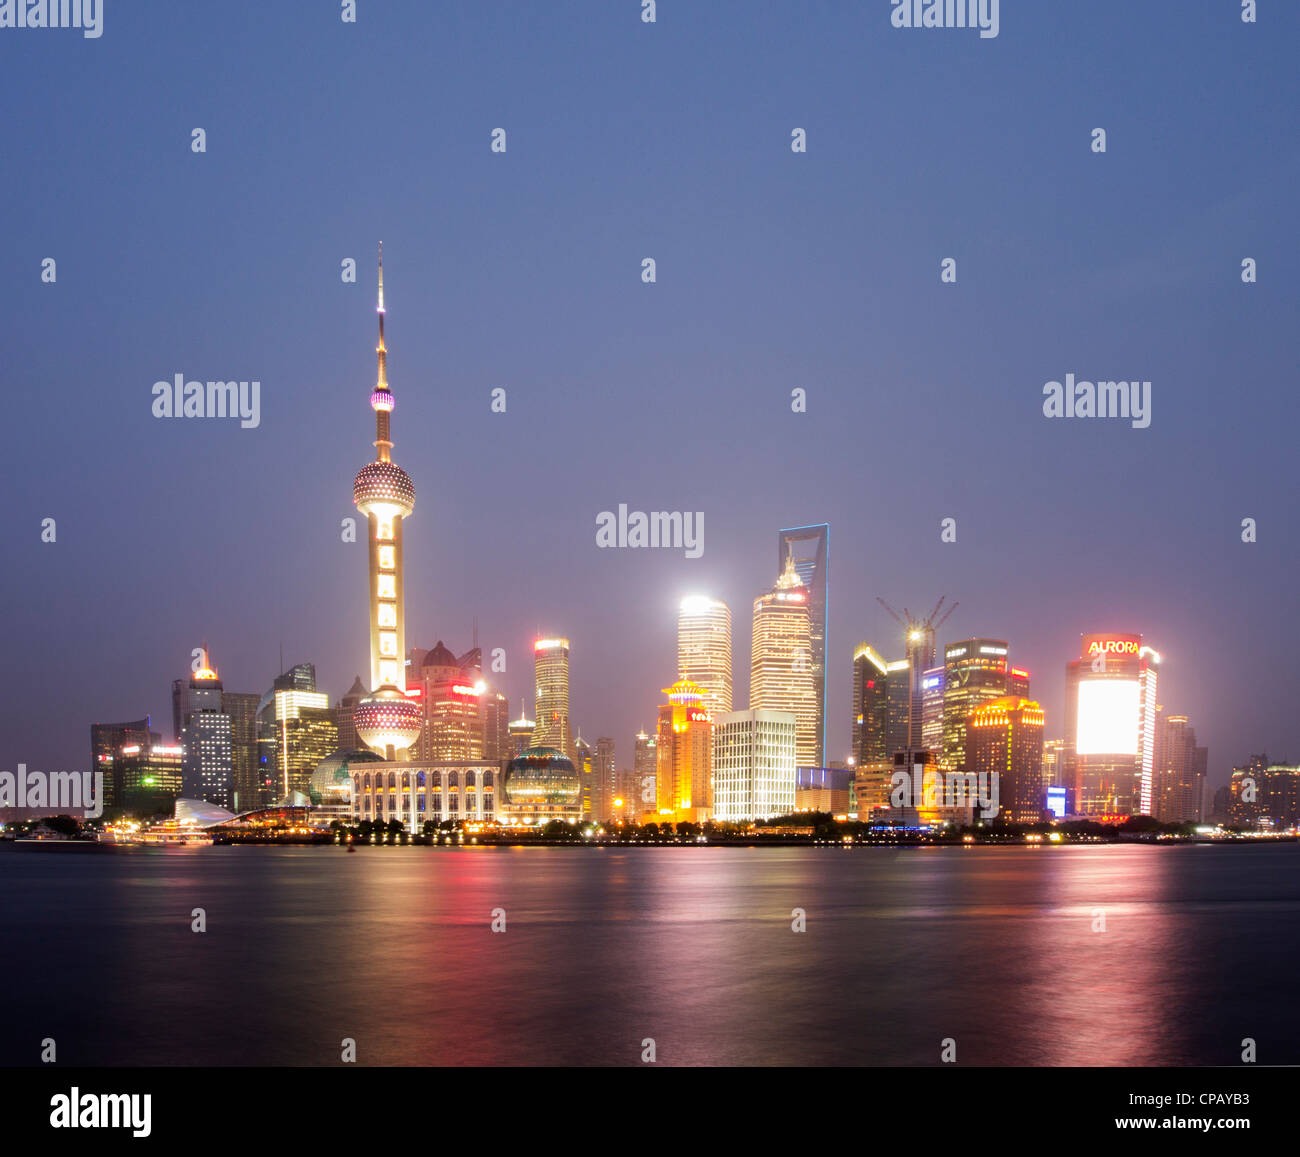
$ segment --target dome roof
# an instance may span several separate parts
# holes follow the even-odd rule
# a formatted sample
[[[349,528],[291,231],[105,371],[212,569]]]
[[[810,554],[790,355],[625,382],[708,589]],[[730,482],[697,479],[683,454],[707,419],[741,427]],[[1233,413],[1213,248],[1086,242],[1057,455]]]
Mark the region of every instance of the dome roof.
[[[455,655],[446,646],[439,639],[434,648],[425,653],[421,667],[444,667],[459,668],[460,664]]]
[[[338,749],[322,760],[313,773],[308,788],[308,795],[313,805],[329,802],[328,797],[350,801],[352,793],[351,765],[383,761],[382,757],[373,751],[360,749]]]
[[[529,749],[509,761],[503,779],[503,788],[507,802],[513,806],[574,806],[581,800],[581,780],[571,760],[556,748],[540,746]]]

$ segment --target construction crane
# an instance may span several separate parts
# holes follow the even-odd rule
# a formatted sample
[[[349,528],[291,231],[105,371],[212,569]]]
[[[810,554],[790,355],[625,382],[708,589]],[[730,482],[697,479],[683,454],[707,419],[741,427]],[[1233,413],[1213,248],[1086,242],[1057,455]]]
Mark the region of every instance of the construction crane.
[[[921,638],[927,632],[933,635],[960,604],[955,601],[941,617],[937,617],[946,600],[946,595],[941,597],[928,617],[923,620],[917,620],[905,606],[901,617],[883,598],[877,597],[877,600],[892,617],[904,627],[909,641],[914,641]]]

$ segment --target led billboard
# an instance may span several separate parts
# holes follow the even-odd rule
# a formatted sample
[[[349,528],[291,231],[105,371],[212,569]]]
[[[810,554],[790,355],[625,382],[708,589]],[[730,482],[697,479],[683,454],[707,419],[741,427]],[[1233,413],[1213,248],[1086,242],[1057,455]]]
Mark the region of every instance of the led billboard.
[[[1085,679],[1078,684],[1076,752],[1080,755],[1136,755],[1138,746],[1140,697],[1138,680],[1122,679]]]

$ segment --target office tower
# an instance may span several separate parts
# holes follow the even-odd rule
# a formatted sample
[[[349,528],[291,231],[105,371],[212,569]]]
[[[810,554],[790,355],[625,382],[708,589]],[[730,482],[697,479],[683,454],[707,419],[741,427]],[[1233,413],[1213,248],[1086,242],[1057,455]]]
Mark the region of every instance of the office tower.
[[[229,808],[238,814],[255,808],[260,798],[260,786],[258,774],[258,710],[261,697],[255,693],[245,693],[222,690],[221,709],[231,720],[231,767],[232,801]]]
[[[743,823],[790,813],[794,810],[797,768],[798,724],[794,713],[761,709],[721,714],[713,720],[712,779],[712,816],[715,821]]]
[[[186,719],[190,711],[188,699],[190,681],[189,677],[172,680],[172,737],[174,745],[183,743],[183,733]]]
[[[855,768],[852,788],[854,805],[858,821],[867,823],[888,818],[894,763],[892,759],[857,764]]]
[[[359,674],[349,689],[339,700],[335,708],[336,721],[339,731],[340,749],[353,752],[363,746],[357,734],[354,715],[356,707],[367,695],[367,690]]]
[[[1117,819],[1132,815],[1150,814],[1153,806],[1157,677],[1160,655],[1135,634],[1083,634],[1080,658],[1067,664],[1066,677],[1064,748],[1066,785],[1075,791],[1075,811],[1083,816]]]
[[[893,756],[899,752],[908,750],[910,746],[910,723],[912,711],[911,678],[911,663],[906,659],[889,662],[887,669],[886,685],[887,707],[886,762],[892,763]]]
[[[439,639],[434,647],[424,653],[418,673],[411,671],[417,682],[407,687],[407,694],[418,702],[421,712],[421,733],[411,751],[416,760],[484,760],[483,744],[482,695],[486,688],[472,662],[463,663]]]
[[[823,766],[826,758],[826,646],[829,604],[828,592],[829,534],[828,523],[779,530],[778,573],[784,572],[786,561],[790,561],[806,592],[809,617],[811,662],[816,706],[816,748],[808,764],[814,766]],[[761,706],[751,701],[750,708]]]
[[[138,750],[160,744],[161,736],[151,730],[151,718],[147,716],[137,721],[118,723],[94,723],[90,724],[91,738],[91,770],[104,773],[103,799],[105,808],[120,807],[121,793],[118,775],[117,761],[123,746],[133,746]]]
[[[1300,767],[1273,763],[1266,754],[1251,755],[1247,765],[1234,768],[1228,788],[1228,820],[1231,827],[1267,831],[1275,831],[1300,825]]]
[[[1046,790],[1043,782],[1042,765],[1044,712],[1037,702],[1013,696],[1003,696],[974,704],[968,714],[964,743],[964,771],[981,776],[998,775],[999,819],[1015,823],[1037,823],[1042,819],[1046,804]]]
[[[315,670],[312,664],[300,664],[275,679],[272,688],[262,698],[259,710],[259,774],[265,786],[261,786],[262,806],[290,797],[295,792],[306,795],[311,777],[318,765],[339,747],[337,723],[326,694],[315,689]]]
[[[418,703],[405,696],[405,638],[403,568],[403,525],[414,509],[415,491],[409,475],[391,460],[392,445],[390,423],[395,401],[386,378],[385,315],[381,245],[379,256],[378,301],[378,380],[369,402],[376,415],[376,459],[362,467],[354,480],[354,503],[368,522],[369,617],[371,668],[371,693],[356,706],[353,716],[359,740],[390,760],[404,758],[419,735],[422,714]]]
[[[1007,682],[1007,694],[1013,696],[1021,698],[1028,698],[1030,694],[1030,673],[1026,670],[1012,667],[1008,669]]]
[[[482,747],[484,760],[500,764],[513,756],[510,740],[509,700],[502,692],[488,687],[480,697],[482,712]]]
[[[958,770],[967,766],[965,747],[967,719],[971,710],[982,702],[1006,696],[1008,692],[1008,646],[1005,640],[971,638],[949,644],[944,649],[943,738],[938,757],[943,770]]]
[[[922,677],[922,750],[938,753],[942,747],[944,720],[945,685],[945,667],[939,666],[924,671]]]
[[[654,809],[657,798],[657,739],[641,730],[635,737],[634,764],[630,786],[624,789],[628,805],[627,809],[630,817]]]
[[[682,600],[679,610],[677,638],[677,663],[681,677],[692,681],[705,689],[707,709],[716,712],[731,711],[733,693],[732,666],[731,611],[725,602],[705,596],[690,596]]]
[[[1064,740],[1044,740],[1043,747],[1043,778],[1045,787],[1062,788],[1066,786],[1064,776]]]
[[[574,739],[574,766],[581,783],[581,801],[580,814],[583,819],[593,818],[595,789],[594,778],[593,753],[592,746],[579,735]]]
[[[702,822],[708,818],[711,801],[712,718],[704,688],[683,677],[670,687],[663,689],[668,701],[660,707],[657,734],[657,811],[663,818],[678,822]]]
[[[182,763],[184,748],[180,745],[142,744],[131,742],[118,747],[113,765],[118,795],[118,807],[127,814],[141,819],[162,814],[171,815],[177,799],[182,795],[183,777]]]
[[[593,758],[595,819],[607,820],[615,817],[614,800],[620,796],[618,777],[615,758],[615,742],[612,737],[602,736],[597,739]]]
[[[189,679],[187,702],[188,711],[183,721],[183,791],[188,798],[200,799],[229,810],[233,801],[233,722],[223,709],[223,685],[204,648],[201,664]]]
[[[1155,817],[1163,823],[1200,823],[1203,817],[1202,801],[1207,759],[1207,749],[1197,746],[1195,732],[1185,715],[1172,715],[1159,719],[1158,759],[1155,782]]]
[[[536,746],[552,747],[563,752],[576,766],[574,740],[570,719],[569,684],[569,641],[566,637],[538,639],[534,645],[535,671],[535,713],[537,719],[534,742]]]
[[[809,593],[795,570],[794,559],[790,554],[773,590],[754,599],[750,687],[750,708],[754,710],[787,711],[795,715],[798,728],[798,762],[800,766],[819,766],[821,753],[817,689],[813,671],[811,631],[808,607]]]
[[[509,752],[511,758],[521,755],[534,746],[533,739],[535,732],[535,721],[528,719],[521,704],[521,715],[519,719],[510,722],[508,726],[509,738]]]
[[[886,761],[888,748],[889,706],[887,691],[888,662],[864,641],[855,648],[853,660],[852,705],[852,757],[858,765]]]

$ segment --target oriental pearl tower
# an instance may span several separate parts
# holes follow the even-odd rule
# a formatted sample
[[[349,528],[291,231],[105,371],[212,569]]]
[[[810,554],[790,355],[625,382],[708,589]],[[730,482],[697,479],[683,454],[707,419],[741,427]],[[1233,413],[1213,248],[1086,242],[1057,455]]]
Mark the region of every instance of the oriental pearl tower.
[[[406,696],[403,579],[403,525],[414,509],[414,486],[408,474],[391,460],[390,417],[396,403],[386,378],[382,243],[379,248],[378,311],[378,382],[369,399],[376,416],[376,459],[362,467],[354,481],[354,504],[368,519],[370,614],[371,693],[355,707],[355,727],[360,740],[389,760],[405,759],[421,728],[422,713],[418,704]]]

